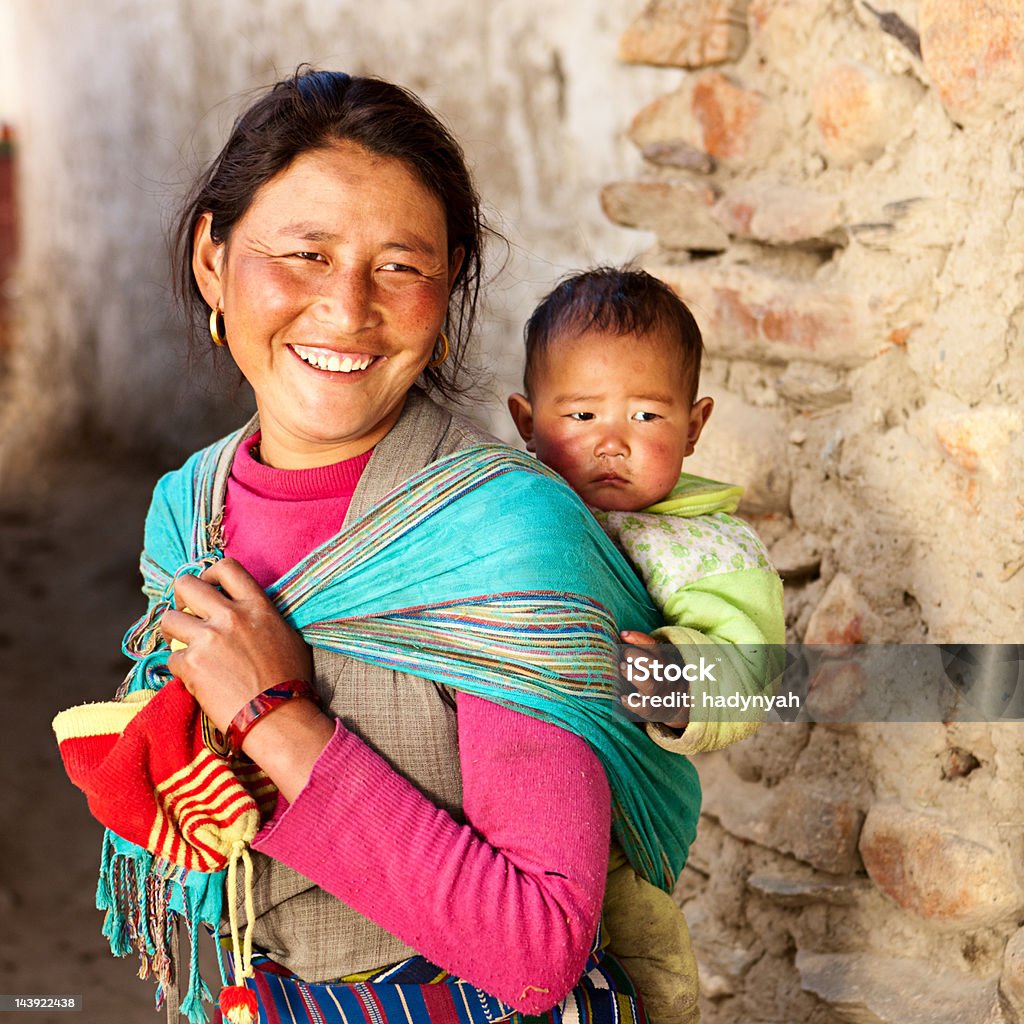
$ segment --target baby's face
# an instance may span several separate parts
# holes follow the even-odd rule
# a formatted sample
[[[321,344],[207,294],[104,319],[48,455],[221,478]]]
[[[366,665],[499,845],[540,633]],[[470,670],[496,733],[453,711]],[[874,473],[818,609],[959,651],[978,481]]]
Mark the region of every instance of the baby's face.
[[[676,482],[685,456],[690,454],[711,409],[710,398],[690,404],[691,383],[673,340],[660,334],[614,336],[591,330],[573,339],[556,339],[537,364],[529,400],[514,395],[509,404],[527,446],[545,464],[558,472],[589,506],[605,510],[637,511],[666,497]]]

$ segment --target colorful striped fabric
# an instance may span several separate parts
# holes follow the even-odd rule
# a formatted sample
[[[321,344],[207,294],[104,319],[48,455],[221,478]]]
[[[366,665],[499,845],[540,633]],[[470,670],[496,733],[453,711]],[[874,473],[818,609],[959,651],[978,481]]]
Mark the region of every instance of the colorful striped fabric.
[[[363,661],[441,682],[561,726],[585,738],[603,763],[613,795],[613,823],[619,842],[640,875],[671,891],[695,834],[700,801],[699,781],[690,761],[656,747],[617,710],[616,644],[618,627],[651,630],[661,622],[640,582],[577,496],[556,475],[531,457],[502,445],[479,445],[432,463],[390,493],[363,517],[314,551],[267,589],[279,611],[310,643]],[[233,451],[236,435],[195,455],[182,470],[160,481],[148,521],[142,568],[150,609],[125,638],[124,651],[138,661],[126,688],[158,687],[166,671],[166,649],[154,643],[160,615],[173,604],[173,580],[183,572],[201,573],[219,553],[209,548],[217,533],[212,480],[225,448]]]
[[[261,1024],[425,1024],[494,1024],[499,1021],[511,1024],[647,1024],[645,1010],[633,984],[613,956],[597,949],[588,959],[580,982],[563,1001],[544,1014],[532,1016],[517,1013],[511,1007],[417,956],[357,982],[306,983],[266,957],[254,956],[255,977],[244,982],[257,997]],[[220,1015],[215,1013],[214,1024],[220,1024]]]
[[[682,868],[695,833],[700,803],[699,781],[690,762],[655,745],[618,711],[615,645],[620,627],[651,631],[660,620],[639,580],[577,496],[556,475],[526,455],[501,445],[480,445],[434,462],[399,486],[361,518],[304,559],[266,591],[284,617],[309,643],[367,662],[443,683],[566,728],[585,739],[602,761],[612,793],[613,826],[622,847],[640,874],[669,891]],[[183,573],[198,574],[219,558],[219,511],[215,507],[214,477],[242,439],[239,432],[204,450],[158,484],[147,520],[142,569],[149,610],[127,634],[122,649],[136,662],[121,692],[161,688],[170,678],[159,619],[174,604],[173,581]],[[133,859],[139,880],[164,869],[150,854],[108,831],[97,904],[109,913],[103,929],[117,953],[127,921],[110,892],[125,859]],[[201,874],[176,872],[170,909],[181,914],[192,936],[200,923],[219,924],[223,884]],[[579,1008],[585,1018],[604,1019],[594,1010],[609,991],[599,977]],[[191,983],[184,1005],[194,1021],[200,988]],[[470,1004],[490,998],[477,992]]]

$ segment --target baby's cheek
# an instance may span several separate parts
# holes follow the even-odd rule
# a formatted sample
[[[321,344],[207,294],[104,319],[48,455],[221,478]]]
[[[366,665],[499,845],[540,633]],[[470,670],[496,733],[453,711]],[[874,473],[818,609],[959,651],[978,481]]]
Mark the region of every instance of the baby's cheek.
[[[567,439],[554,437],[548,437],[537,443],[537,456],[546,465],[560,474],[573,486],[577,483],[582,460],[578,446]]]
[[[647,485],[657,491],[667,490],[674,486],[682,465],[684,448],[673,440],[651,441],[646,450],[642,474]]]

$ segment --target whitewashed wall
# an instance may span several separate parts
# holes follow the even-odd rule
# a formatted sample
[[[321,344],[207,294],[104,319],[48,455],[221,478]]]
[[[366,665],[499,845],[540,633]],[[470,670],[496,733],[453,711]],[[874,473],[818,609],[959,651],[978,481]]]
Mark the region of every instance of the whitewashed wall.
[[[619,34],[639,8],[639,0],[554,5],[541,0],[431,0],[429,7],[400,0],[363,3],[352,0],[226,0],[215,4],[189,0],[12,0],[8,46],[19,89],[8,101],[21,138],[23,257],[18,285],[19,319],[0,431],[8,472],[41,441],[58,442],[87,426],[112,442],[175,449],[193,446],[240,419],[242,399],[209,380],[209,366],[186,367],[181,328],[170,298],[164,227],[191,170],[217,149],[247,94],[290,72],[301,62],[383,76],[409,86],[445,117],[463,143],[496,224],[512,242],[512,258],[488,287],[488,308],[480,331],[482,361],[492,372],[494,395],[483,420],[508,437],[499,401],[519,380],[521,324],[538,296],[565,270],[591,262],[629,258],[643,250],[652,237],[625,232],[606,221],[597,202],[600,184],[634,170],[639,158],[623,133],[632,111],[654,92],[674,86],[679,72],[622,67],[614,57]],[[495,251],[494,270],[506,260]]]

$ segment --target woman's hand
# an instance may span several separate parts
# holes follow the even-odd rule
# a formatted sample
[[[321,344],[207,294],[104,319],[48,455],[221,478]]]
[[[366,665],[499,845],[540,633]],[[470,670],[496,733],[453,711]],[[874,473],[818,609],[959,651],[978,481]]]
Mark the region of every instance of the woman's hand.
[[[227,557],[206,570],[201,576],[183,575],[175,583],[175,596],[179,608],[188,608],[191,613],[169,610],[160,621],[165,638],[178,640],[187,646],[170,654],[167,668],[182,680],[214,725],[224,733],[235,715],[249,700],[269,687],[290,679],[312,679],[312,653],[299,634],[284,621],[260,586],[236,560]]]

